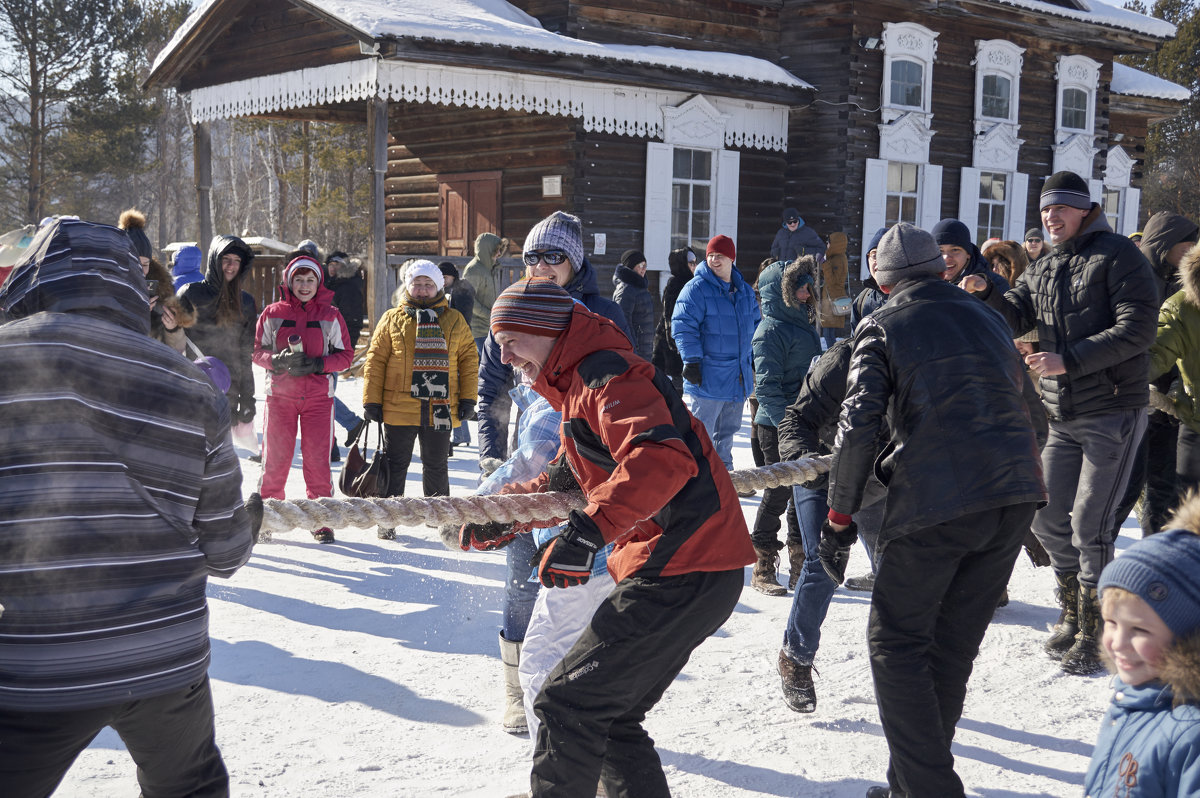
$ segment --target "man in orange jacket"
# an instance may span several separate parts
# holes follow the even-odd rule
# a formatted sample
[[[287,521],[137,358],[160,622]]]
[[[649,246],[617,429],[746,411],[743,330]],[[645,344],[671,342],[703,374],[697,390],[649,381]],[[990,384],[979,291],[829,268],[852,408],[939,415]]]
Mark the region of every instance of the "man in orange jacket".
[[[601,781],[610,795],[670,796],[661,763],[641,722],[703,640],[720,628],[736,606],[744,581],[744,567],[755,559],[735,489],[702,424],[691,415],[666,376],[634,353],[626,336],[612,322],[587,310],[549,279],[519,281],[501,293],[491,311],[491,327],[504,362],[521,371],[562,416],[562,454],[546,475],[517,487],[517,492],[539,492],[575,479],[589,501],[583,511],[572,511],[563,531],[539,551],[538,575],[546,587],[569,587],[587,582],[595,553],[607,543],[616,542],[607,564],[617,586],[597,610],[576,644],[547,679],[533,706],[540,723],[531,779],[533,797],[586,795]]]

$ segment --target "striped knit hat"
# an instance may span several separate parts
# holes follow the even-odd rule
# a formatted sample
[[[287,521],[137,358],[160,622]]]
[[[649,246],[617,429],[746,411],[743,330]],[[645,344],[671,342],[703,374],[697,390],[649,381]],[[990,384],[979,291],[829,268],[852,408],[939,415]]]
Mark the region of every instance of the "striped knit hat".
[[[1043,210],[1052,205],[1063,205],[1077,209],[1088,210],[1092,207],[1089,185],[1081,176],[1069,171],[1060,171],[1046,179],[1041,192],[1039,209]]]
[[[519,281],[506,288],[497,298],[491,309],[490,328],[493,334],[504,330],[548,337],[556,337],[569,326],[574,304],[573,297],[549,278],[527,278]]]
[[[579,218],[561,211],[556,211],[533,227],[525,238],[523,250],[526,253],[556,249],[563,251],[568,257],[573,273],[577,273],[581,270],[585,256],[582,238],[582,224]]]

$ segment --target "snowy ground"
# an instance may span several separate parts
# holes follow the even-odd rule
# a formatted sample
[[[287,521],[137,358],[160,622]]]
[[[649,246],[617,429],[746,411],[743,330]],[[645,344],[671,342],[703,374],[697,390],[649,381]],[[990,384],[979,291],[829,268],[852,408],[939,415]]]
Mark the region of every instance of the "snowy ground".
[[[430,528],[399,529],[396,541],[378,541],[373,530],[337,530],[338,543],[321,546],[299,530],[259,546],[248,564],[230,580],[210,580],[212,663],[218,734],[235,796],[282,798],[294,796],[505,796],[528,788],[529,741],[500,730],[501,672],[497,641],[505,569],[503,554],[448,552]],[[732,618],[697,653],[647,720],[675,795],[685,798],[746,798],[753,796],[861,798],[869,785],[883,782],[887,754],[874,702],[864,640],[869,596],[840,589],[832,601],[818,657],[818,711],[804,716],[783,705],[775,664],[791,599],[762,595],[750,589],[748,585]],[[1065,676],[1040,648],[1055,615],[1050,569],[1034,569],[1022,553],[1010,585],[1011,604],[998,611],[979,655],[954,749],[968,795],[995,798],[1078,795],[1108,694],[1107,678]],[[137,792],[133,766],[116,734],[106,729],[77,761],[56,796],[124,798]],[[477,481],[476,448],[457,448],[451,471],[452,493],[469,494]],[[361,408],[361,381],[342,380],[338,392],[351,407]],[[746,426],[735,444],[736,467],[752,467]],[[260,471],[242,450],[246,494],[254,491]],[[291,496],[304,496],[298,458],[287,487]],[[866,571],[865,554],[856,547],[848,574]],[[406,494],[420,496],[419,469],[414,461]],[[757,497],[741,502],[749,525],[757,509]],[[1131,519],[1119,547],[1139,536]]]

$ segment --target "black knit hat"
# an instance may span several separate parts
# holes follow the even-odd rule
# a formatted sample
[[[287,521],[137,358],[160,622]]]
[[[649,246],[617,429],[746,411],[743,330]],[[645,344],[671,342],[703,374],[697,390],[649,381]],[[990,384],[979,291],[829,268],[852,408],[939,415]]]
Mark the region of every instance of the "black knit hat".
[[[438,264],[438,267],[444,276],[448,276],[452,277],[456,280],[458,280],[460,276],[459,272],[455,264],[449,261],[443,261]]]
[[[1033,227],[1026,231],[1023,240],[1027,242],[1032,240],[1043,241],[1043,234],[1041,228],[1037,227]]]
[[[630,249],[623,252],[620,257],[620,261],[621,265],[627,268],[632,269],[639,264],[645,262],[646,258],[642,252],[634,249]]]
[[[1081,176],[1069,171],[1060,171],[1049,177],[1043,185],[1040,199],[1039,210],[1052,205],[1061,205],[1084,210],[1091,210],[1092,202],[1088,184]]]

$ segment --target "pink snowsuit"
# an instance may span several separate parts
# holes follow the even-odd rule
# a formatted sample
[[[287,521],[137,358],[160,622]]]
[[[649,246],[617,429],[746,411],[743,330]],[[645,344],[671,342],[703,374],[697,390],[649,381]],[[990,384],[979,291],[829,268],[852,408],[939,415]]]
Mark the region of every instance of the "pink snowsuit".
[[[346,323],[331,303],[333,292],[324,286],[323,274],[314,299],[302,304],[289,287],[296,268],[295,264],[287,269],[281,291],[283,299],[267,306],[258,318],[252,362],[272,372],[272,354],[287,350],[289,336],[300,335],[306,356],[324,358],[321,373],[299,376],[273,372],[268,377],[264,425],[263,470],[259,493],[264,498],[283,499],[285,486],[294,453],[298,421],[300,427],[302,463],[307,495],[310,499],[332,495],[330,460],[333,437],[333,375],[349,367],[354,359]]]

